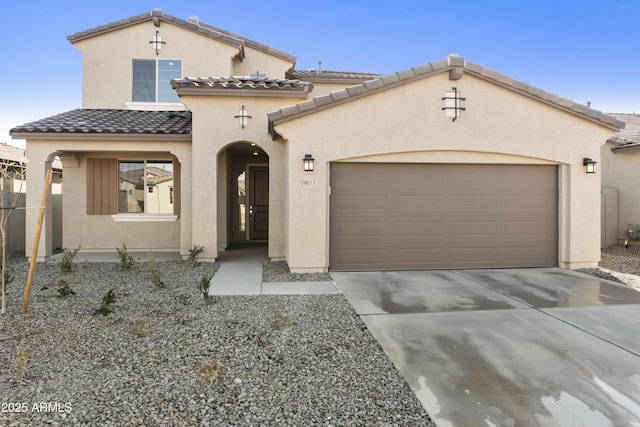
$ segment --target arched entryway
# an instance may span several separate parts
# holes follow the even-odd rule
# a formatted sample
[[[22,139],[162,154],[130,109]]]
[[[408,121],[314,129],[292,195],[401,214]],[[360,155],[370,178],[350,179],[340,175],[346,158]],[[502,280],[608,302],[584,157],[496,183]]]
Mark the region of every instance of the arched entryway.
[[[227,247],[233,244],[250,243],[267,243],[269,238],[269,157],[265,151],[255,144],[250,142],[238,142],[230,145],[221,152],[220,160],[226,167],[220,169],[226,171],[226,213]]]

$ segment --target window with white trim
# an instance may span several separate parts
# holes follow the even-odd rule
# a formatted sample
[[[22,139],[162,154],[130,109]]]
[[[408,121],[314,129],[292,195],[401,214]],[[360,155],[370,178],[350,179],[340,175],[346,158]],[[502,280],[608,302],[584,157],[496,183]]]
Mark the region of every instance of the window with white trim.
[[[179,97],[176,92],[170,85],[170,80],[182,77],[182,61],[174,59],[164,59],[138,60],[134,59],[132,64],[133,74],[133,81],[132,102],[180,103]]]

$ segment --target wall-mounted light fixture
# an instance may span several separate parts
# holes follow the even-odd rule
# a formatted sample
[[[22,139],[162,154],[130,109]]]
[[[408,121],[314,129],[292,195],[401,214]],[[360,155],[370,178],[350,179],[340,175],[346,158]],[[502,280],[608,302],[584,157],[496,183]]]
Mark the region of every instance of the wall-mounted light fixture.
[[[238,115],[234,116],[234,118],[238,118],[240,120],[241,128],[243,129],[247,126],[249,117],[250,118],[252,118],[252,116],[248,115],[248,111],[246,109],[244,105],[242,105],[240,111],[239,109]]]
[[[466,108],[461,106],[461,101],[465,101],[467,99],[458,95],[460,95],[456,87],[452,87],[452,91],[447,91],[442,99],[444,102],[444,106],[442,109],[445,113],[445,117],[451,117],[453,122],[460,116],[460,112],[466,110]]]
[[[313,171],[314,169],[314,159],[311,154],[305,154],[303,161],[304,167],[304,171]]]
[[[159,51],[162,47],[163,44],[167,43],[161,39],[163,38],[159,35],[159,31],[156,31],[154,36],[152,40],[149,42],[151,45],[152,49],[154,49],[156,53],[156,55],[159,55]]]
[[[597,162],[592,160],[593,159],[585,157],[584,159],[583,157],[583,166],[585,166],[586,172],[587,173],[595,173],[596,171],[595,166]]]

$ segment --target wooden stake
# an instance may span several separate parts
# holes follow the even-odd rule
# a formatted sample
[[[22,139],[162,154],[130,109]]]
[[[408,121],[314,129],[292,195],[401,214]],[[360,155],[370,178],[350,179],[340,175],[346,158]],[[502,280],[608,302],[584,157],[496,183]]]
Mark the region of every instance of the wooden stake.
[[[25,291],[24,299],[21,314],[26,314],[28,305],[35,266],[38,250],[42,227],[44,219],[45,210],[50,187],[52,176],[52,169],[48,169],[45,181],[42,197],[38,220],[35,238],[34,241],[32,253]]]

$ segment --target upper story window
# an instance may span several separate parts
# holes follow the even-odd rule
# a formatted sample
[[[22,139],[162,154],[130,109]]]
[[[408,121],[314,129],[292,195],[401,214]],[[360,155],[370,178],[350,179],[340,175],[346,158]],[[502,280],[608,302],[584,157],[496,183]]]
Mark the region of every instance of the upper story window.
[[[152,59],[150,60],[133,60],[133,87],[132,102],[180,103],[178,96],[170,84],[171,79],[182,77],[182,60]]]

